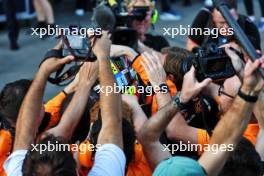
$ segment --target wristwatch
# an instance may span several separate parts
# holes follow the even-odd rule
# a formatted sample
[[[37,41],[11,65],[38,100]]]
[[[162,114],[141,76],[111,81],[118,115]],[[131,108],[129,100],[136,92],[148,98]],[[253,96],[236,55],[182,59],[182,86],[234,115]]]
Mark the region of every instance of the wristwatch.
[[[181,111],[188,109],[187,108],[187,104],[189,103],[182,103],[180,100],[181,92],[180,91],[175,94],[177,95],[173,97],[173,105],[179,109]]]

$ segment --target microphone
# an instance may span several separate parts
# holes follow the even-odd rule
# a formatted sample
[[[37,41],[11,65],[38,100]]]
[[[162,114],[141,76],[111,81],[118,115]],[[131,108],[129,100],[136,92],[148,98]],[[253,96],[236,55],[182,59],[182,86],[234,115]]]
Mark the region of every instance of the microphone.
[[[92,19],[95,24],[97,28],[102,28],[100,29],[105,30],[112,31],[114,28],[116,23],[116,19],[115,16],[110,8],[103,4],[101,4],[95,8],[94,11]]]

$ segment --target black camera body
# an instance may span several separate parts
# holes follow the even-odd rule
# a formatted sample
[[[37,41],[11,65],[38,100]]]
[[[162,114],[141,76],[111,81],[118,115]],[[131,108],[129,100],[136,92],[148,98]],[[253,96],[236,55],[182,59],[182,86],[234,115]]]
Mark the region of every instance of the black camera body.
[[[83,59],[87,57],[88,56],[89,46],[89,40],[85,37],[78,35],[67,35],[65,36],[67,39],[68,43],[67,45],[67,42],[63,42],[62,51],[64,57],[70,55],[74,54],[73,55],[80,59]]]
[[[116,6],[114,10],[112,6],[112,9],[116,19],[116,24],[112,34],[112,38],[113,44],[122,45],[128,46],[135,49],[138,47],[138,34],[136,30],[130,27],[133,20],[137,20],[141,21],[145,19],[148,11],[149,11],[149,7],[141,6],[134,7],[132,11],[130,12],[129,13],[125,7],[120,7]]]
[[[76,61],[85,61],[92,62],[96,60],[96,57],[92,51],[91,44],[90,40],[86,37],[84,37],[80,35],[64,35],[63,38],[62,53],[63,57],[70,55],[72,55],[75,57]]]
[[[207,78],[211,78],[214,82],[219,82],[231,77],[235,75],[235,70],[230,59],[226,53],[225,52],[224,48],[218,48],[217,44],[211,43],[205,48],[196,48],[194,52],[195,53],[195,57],[190,57],[184,60],[181,66],[182,71],[184,74],[190,70],[191,66],[194,66],[196,70],[196,78],[197,78],[199,82]]]

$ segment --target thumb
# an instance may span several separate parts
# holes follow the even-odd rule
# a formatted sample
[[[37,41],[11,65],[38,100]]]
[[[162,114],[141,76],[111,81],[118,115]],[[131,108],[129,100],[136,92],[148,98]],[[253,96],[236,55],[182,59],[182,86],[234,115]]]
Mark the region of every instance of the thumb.
[[[191,68],[187,73],[188,74],[195,75],[195,69],[193,65]]]
[[[75,59],[74,56],[70,55],[65,57],[61,59],[60,60],[61,65],[62,64],[66,64],[71,62]]]
[[[208,78],[204,80],[200,83],[199,82],[199,87],[202,89],[207,86],[212,82],[212,79],[210,78]]]
[[[257,59],[254,63],[250,60],[247,61],[249,62],[247,62],[245,70],[247,69],[249,75],[253,73],[259,66],[260,65],[260,61],[258,60]]]

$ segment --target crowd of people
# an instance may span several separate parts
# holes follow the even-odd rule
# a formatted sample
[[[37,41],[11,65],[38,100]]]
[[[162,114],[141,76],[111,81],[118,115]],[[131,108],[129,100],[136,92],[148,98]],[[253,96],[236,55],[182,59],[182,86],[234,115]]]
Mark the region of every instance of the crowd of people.
[[[47,52],[36,73],[33,80],[23,79],[7,83],[0,93],[0,176],[45,176],[49,175],[60,176],[124,176],[188,176],[192,175],[249,176],[260,176],[264,174],[264,80],[259,70],[264,68],[264,57],[261,53],[261,41],[258,28],[252,20],[239,13],[236,0],[226,1],[228,9],[248,38],[259,55],[253,62],[234,35],[230,35],[226,32],[219,33],[218,37],[202,32],[203,35],[191,34],[187,38],[186,47],[171,46],[165,37],[151,34],[147,32],[151,25],[151,15],[156,3],[147,0],[133,0],[126,3],[129,11],[144,7],[148,9],[143,19],[133,18],[129,26],[137,32],[136,45],[130,46],[112,43],[112,31],[103,30],[100,36],[89,36],[91,51],[97,58],[92,63],[89,57],[80,61],[73,53],[66,56],[62,53],[63,39]],[[233,70],[233,74],[226,77],[216,79],[212,76],[201,76],[203,70],[192,61],[198,57],[196,52],[197,48],[208,48],[213,43],[225,52],[219,56],[215,51],[211,58],[219,57],[216,65],[208,62],[206,66],[207,70],[217,70],[219,65],[230,63],[228,70],[219,70],[223,72]],[[191,28],[210,29],[214,28],[227,31],[230,27],[218,9],[214,5],[205,7],[199,11],[192,24]],[[65,64],[75,63],[78,68],[75,75],[65,74],[74,79],[67,85],[54,97],[44,103],[43,99],[47,82],[52,80],[54,73],[60,73]],[[116,86],[125,87],[133,87],[121,93],[114,91]],[[39,21],[45,21],[50,24],[55,23],[51,19],[38,16]]]
[[[5,12],[6,16],[7,27],[9,32],[8,35],[10,43],[10,50],[18,50],[19,48],[18,42],[19,34],[19,24],[16,18],[16,11],[18,8],[14,0],[3,0],[3,8]],[[55,22],[55,18],[52,6],[49,0],[42,0],[44,1],[37,0],[33,0],[33,5],[36,12],[37,20],[36,24],[32,27],[39,28],[46,28],[49,26],[54,28],[56,24]],[[155,2],[160,4],[160,13],[159,18],[164,21],[177,21],[182,19],[183,17],[182,13],[179,8],[174,10],[171,5],[176,1],[170,0],[164,0],[159,2],[157,1]],[[257,19],[254,12],[254,5],[252,0],[244,0],[245,7],[248,15],[249,19],[257,25],[258,29],[262,32],[264,29],[264,19],[263,15],[264,3],[262,0],[259,0],[260,9],[261,11],[261,15],[258,24]],[[91,0],[77,0],[75,7],[75,14],[78,16],[84,16],[88,10],[91,11],[95,7],[98,2]],[[213,0],[205,0],[204,3],[205,7],[209,8],[213,7]],[[192,0],[183,0],[183,5],[188,6],[192,4]],[[124,0],[117,0],[118,3],[120,3]],[[61,3],[60,1],[56,3]]]

